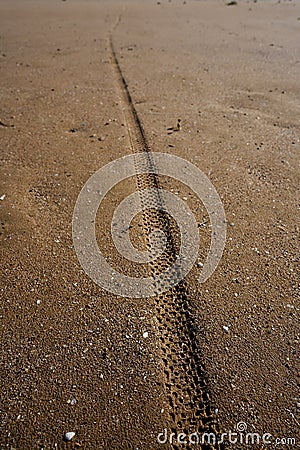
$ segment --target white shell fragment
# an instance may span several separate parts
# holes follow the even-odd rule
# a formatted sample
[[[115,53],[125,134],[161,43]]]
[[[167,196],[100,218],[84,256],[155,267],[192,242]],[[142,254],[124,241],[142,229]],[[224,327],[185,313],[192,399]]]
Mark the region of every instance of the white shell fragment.
[[[144,332],[143,334],[143,338],[147,338],[149,334],[148,332]]]
[[[66,441],[71,441],[75,435],[75,432],[67,432],[66,434],[65,432],[64,439]]]

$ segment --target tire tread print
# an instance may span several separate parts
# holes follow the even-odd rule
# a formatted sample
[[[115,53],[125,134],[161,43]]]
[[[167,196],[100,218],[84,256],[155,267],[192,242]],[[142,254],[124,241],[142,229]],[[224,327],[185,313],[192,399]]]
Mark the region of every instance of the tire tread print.
[[[159,339],[164,385],[169,405],[169,421],[172,425],[170,431],[176,435],[180,432],[188,434],[197,432],[200,438],[205,433],[219,434],[219,426],[211,404],[210,394],[199,347],[197,343],[200,328],[194,313],[196,308],[188,292],[188,287],[185,281],[181,281],[177,286],[162,294],[158,292],[154,299],[156,315],[155,319],[159,332]],[[150,150],[142,124],[140,120],[123,74],[114,48],[112,35],[109,36],[109,44],[110,60],[114,70],[124,118],[132,153],[146,152],[149,168],[154,166]],[[141,197],[143,208],[143,226],[146,237],[153,228],[163,229],[167,237],[168,243],[166,250],[159,260],[149,263],[150,276],[160,273],[165,268],[176,258],[176,247],[175,240],[176,230],[167,215],[158,209],[154,210],[149,210]],[[137,166],[137,187],[139,191],[152,188],[160,189],[159,177],[155,173],[147,174],[140,174]],[[210,444],[205,442],[200,445],[201,450],[223,450],[225,445],[217,442]],[[188,449],[195,449],[195,444],[178,444],[176,437],[170,446],[173,450]],[[156,200],[158,207],[160,204],[159,193]]]

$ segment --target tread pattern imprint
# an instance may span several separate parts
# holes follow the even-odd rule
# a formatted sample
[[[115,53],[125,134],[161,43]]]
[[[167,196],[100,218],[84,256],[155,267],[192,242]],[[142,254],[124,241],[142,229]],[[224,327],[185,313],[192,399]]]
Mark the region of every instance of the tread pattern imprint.
[[[153,319],[158,330],[163,383],[169,408],[168,413],[171,426],[169,433],[173,432],[175,437],[169,447],[173,450],[192,450],[196,448],[203,450],[223,450],[225,445],[217,442],[215,444],[206,442],[198,444],[179,444],[177,438],[178,433],[196,433],[201,437],[205,433],[212,433],[219,434],[219,429],[216,417],[212,408],[203,366],[196,338],[195,309],[188,294],[188,288],[185,282],[181,281],[178,285],[163,293],[157,292],[154,301],[154,310],[157,314]],[[122,72],[113,43],[113,31],[120,22],[119,17],[108,39],[108,47],[110,55],[110,62],[114,71],[117,88],[132,153],[144,152],[147,156],[147,162],[154,173],[140,174],[137,166],[137,190],[160,188],[159,178],[155,173],[155,169],[144,130],[131,97],[127,84]],[[176,228],[165,213],[148,205],[141,192],[141,203],[143,207],[142,220],[146,245],[150,245],[146,238],[155,227],[164,231],[167,237],[167,245],[166,249],[159,259],[149,263],[149,272],[151,277],[166,269],[175,258],[176,240],[175,235]],[[158,207],[161,203],[158,193],[154,200]],[[167,448],[165,443],[161,448]]]

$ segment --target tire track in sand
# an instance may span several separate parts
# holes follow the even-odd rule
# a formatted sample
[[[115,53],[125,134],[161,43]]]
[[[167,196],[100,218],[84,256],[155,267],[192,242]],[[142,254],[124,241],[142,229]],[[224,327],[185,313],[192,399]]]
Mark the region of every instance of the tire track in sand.
[[[187,283],[183,281],[175,287],[164,293],[157,292],[153,300],[156,313],[155,321],[159,332],[160,355],[163,375],[163,382],[169,408],[168,410],[170,427],[169,433],[174,432],[173,443],[169,445],[173,450],[186,449],[195,449],[195,444],[178,444],[177,437],[179,433],[197,433],[201,439],[203,433],[213,433],[218,434],[218,424],[211,402],[200,349],[197,343],[197,337],[201,332],[194,312],[196,308],[188,293]],[[116,84],[132,153],[144,152],[147,156],[147,163],[150,167],[155,169],[147,139],[117,57],[111,33],[108,40],[108,45],[111,64],[115,74]],[[144,210],[142,219],[146,243],[148,234],[155,228],[163,229],[168,239],[167,248],[158,260],[149,263],[149,269],[150,277],[166,269],[175,260],[176,252],[176,228],[165,213],[157,209],[147,209],[147,203],[141,194],[141,200]],[[150,174],[140,174],[136,166],[137,172],[136,178],[138,191],[153,188],[160,188],[159,178],[155,172]],[[224,446],[212,440],[211,445],[206,442],[196,447],[205,450],[211,449],[223,450]],[[158,193],[155,201],[158,208],[161,203]],[[113,29],[121,22],[119,17]]]

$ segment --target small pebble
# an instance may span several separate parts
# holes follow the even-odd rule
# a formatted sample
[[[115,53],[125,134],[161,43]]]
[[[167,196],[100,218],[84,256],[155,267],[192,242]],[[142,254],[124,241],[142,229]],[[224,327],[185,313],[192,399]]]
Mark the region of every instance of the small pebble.
[[[4,194],[0,196],[0,200],[4,200],[6,196],[5,194]]]
[[[143,338],[147,338],[149,334],[148,332],[144,332],[143,334]]]
[[[66,434],[65,432],[64,439],[64,440],[68,442],[72,440],[75,435],[75,432],[67,432]]]
[[[229,331],[229,327],[227,326],[223,326],[224,331],[228,332]]]

